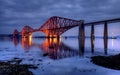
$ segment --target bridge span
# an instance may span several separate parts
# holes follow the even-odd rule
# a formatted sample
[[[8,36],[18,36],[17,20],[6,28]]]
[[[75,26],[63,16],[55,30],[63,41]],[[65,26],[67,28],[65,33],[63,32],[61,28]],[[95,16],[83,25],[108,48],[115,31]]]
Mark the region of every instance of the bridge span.
[[[16,29],[13,34],[15,36],[19,34],[23,36],[21,37],[26,37],[30,36],[33,32],[37,32],[42,31],[40,32],[46,33],[44,34],[48,37],[58,37],[65,32],[70,29],[77,26],[81,25],[83,22],[83,20],[75,20],[61,17],[56,16],[50,17],[40,28],[36,29],[30,28],[32,27],[26,26],[24,27],[21,32],[18,32]]]
[[[46,37],[58,37],[68,30],[74,27],[79,26],[79,36],[82,38],[86,37],[85,36],[85,32],[84,27],[87,26],[91,26],[91,38],[94,38],[94,26],[97,25],[104,24],[104,37],[107,38],[108,36],[108,23],[113,23],[120,22],[120,18],[111,19],[99,21],[94,22],[84,23],[84,20],[75,20],[61,17],[57,16],[52,16],[54,17],[50,17],[40,28],[36,29],[34,29],[28,26],[24,26],[24,27],[20,32],[16,30],[18,29],[16,29],[14,30],[13,35],[15,38],[17,35],[21,35],[23,37],[30,37],[28,36],[32,35],[33,32],[41,32],[45,33]]]

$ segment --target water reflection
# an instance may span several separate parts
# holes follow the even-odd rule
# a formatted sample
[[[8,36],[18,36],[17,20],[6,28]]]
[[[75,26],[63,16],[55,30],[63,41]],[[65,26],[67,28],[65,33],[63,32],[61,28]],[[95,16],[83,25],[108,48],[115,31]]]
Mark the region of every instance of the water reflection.
[[[107,55],[108,45],[108,39],[106,38],[103,39],[104,45],[104,54]],[[95,38],[91,38],[91,51],[94,55],[94,48],[95,42]],[[97,43],[100,45],[102,44]]]
[[[91,52],[94,53],[94,41],[95,41],[94,37],[92,38],[91,39]]]
[[[104,38],[104,51],[107,56],[108,43],[108,39],[106,38]]]
[[[40,46],[41,49],[44,50],[45,53],[49,53],[47,54],[51,57],[49,58],[55,59],[59,59],[69,57],[71,57],[79,54],[79,51],[73,48],[68,46],[61,41],[61,38],[46,38],[45,42],[42,44]]]
[[[112,48],[114,45],[114,39],[112,39]]]
[[[80,38],[78,42],[79,46],[79,49],[72,48],[72,47],[67,45],[62,42],[62,38],[46,38],[44,42],[41,44],[40,44],[33,42],[32,36],[27,37],[29,38],[20,38],[22,39],[20,40],[16,38],[13,39],[14,44],[16,47],[21,40],[21,46],[22,44],[23,49],[29,51],[30,48],[35,47],[40,48],[38,49],[43,50],[44,53],[47,53],[50,58],[55,59],[59,59],[63,58],[70,57],[78,55],[80,56],[84,56],[85,48],[85,38]],[[103,40],[104,42],[104,54],[107,54],[108,44],[108,39],[103,38],[105,39]],[[94,51],[95,38],[91,38],[91,52],[93,55]]]
[[[28,50],[32,47],[34,46],[40,48],[38,49],[43,50],[44,53],[47,53],[50,58],[55,59],[59,59],[63,58],[70,57],[74,56],[79,55],[79,50],[73,48],[68,46],[62,42],[62,38],[46,38],[44,42],[41,44],[34,43],[32,40],[32,37],[27,37],[29,38],[22,38],[21,40],[22,44],[21,42],[23,48],[25,49],[23,50]],[[12,39],[14,40],[14,43],[16,47],[16,42],[20,42],[17,40],[16,41],[17,38]],[[85,52],[83,50],[84,46],[82,46],[82,52]]]
[[[79,38],[79,43],[78,41],[79,45],[79,52],[81,56],[84,56],[85,44],[85,38]]]
[[[19,39],[18,38],[14,38],[13,41],[13,42],[16,47],[19,43]]]
[[[21,40],[22,46],[25,50],[29,50],[33,45],[32,38],[32,36],[27,37],[29,38],[23,38],[21,39],[22,41]]]

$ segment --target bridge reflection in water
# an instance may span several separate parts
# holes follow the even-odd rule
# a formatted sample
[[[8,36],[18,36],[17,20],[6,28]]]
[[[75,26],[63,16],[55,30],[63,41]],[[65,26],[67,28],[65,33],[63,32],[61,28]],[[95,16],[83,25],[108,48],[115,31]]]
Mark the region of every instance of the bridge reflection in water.
[[[61,41],[61,38],[46,38],[45,42],[42,44],[40,46],[41,49],[45,51],[43,52],[49,53],[47,54],[51,57],[49,58],[55,59],[59,59],[63,58],[70,57],[77,55],[79,55],[79,51],[73,48],[68,46]]]
[[[59,38],[46,38],[44,42],[42,44],[38,44],[33,42],[32,36],[27,37],[29,38],[23,38],[19,39],[15,38],[13,40],[15,46],[17,46],[20,41],[21,41],[21,44],[24,49],[24,50],[28,51],[31,49],[29,48],[36,47],[37,47],[41,50],[43,50],[43,53],[47,54],[51,59],[60,59],[69,57],[78,56],[84,56],[85,48],[85,39],[79,39],[78,43],[79,45],[79,49],[76,49],[71,47],[67,45],[62,42],[62,38],[61,37]],[[95,39],[93,37],[91,40],[91,53],[94,54],[94,43]],[[104,54],[107,54],[107,46],[108,42],[107,40],[109,39],[102,40],[104,41]]]
[[[32,40],[32,36],[27,37],[29,38],[22,38],[21,41],[22,47],[25,49],[23,50],[28,50],[34,45]]]

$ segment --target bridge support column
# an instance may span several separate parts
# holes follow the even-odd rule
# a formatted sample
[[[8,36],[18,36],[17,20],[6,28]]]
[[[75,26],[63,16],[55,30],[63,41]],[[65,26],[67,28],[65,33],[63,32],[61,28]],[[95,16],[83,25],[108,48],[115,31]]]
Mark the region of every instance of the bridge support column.
[[[95,38],[94,31],[94,24],[92,24],[91,29],[91,50],[93,54],[94,52],[94,42]]]
[[[106,21],[104,24],[104,48],[105,54],[107,54],[107,50],[108,42],[108,26]]]
[[[107,40],[108,36],[108,26],[106,21],[104,24],[104,38],[106,38]]]
[[[79,26],[79,38],[84,39],[85,37],[85,33],[84,22]]]
[[[84,21],[79,27],[79,36],[78,34],[79,38],[79,54],[83,56],[84,54],[84,50],[85,38],[85,34]]]

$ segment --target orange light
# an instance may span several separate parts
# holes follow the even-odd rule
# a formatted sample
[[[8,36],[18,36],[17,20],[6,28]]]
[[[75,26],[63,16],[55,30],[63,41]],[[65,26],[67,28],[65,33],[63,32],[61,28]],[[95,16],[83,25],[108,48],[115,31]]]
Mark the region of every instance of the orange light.
[[[62,37],[60,36],[59,40],[60,38],[60,43],[62,41]]]
[[[26,48],[26,38],[24,36],[22,39],[22,46],[25,50]]]
[[[33,44],[32,39],[32,35],[31,35],[27,37],[24,37],[23,35],[22,42],[22,46],[25,50],[29,50],[29,49]]]
[[[52,38],[50,38],[50,43],[52,43]]]
[[[32,35],[30,35],[29,38],[29,44],[31,47],[32,43]]]
[[[53,38],[53,43],[57,43],[57,38]]]

